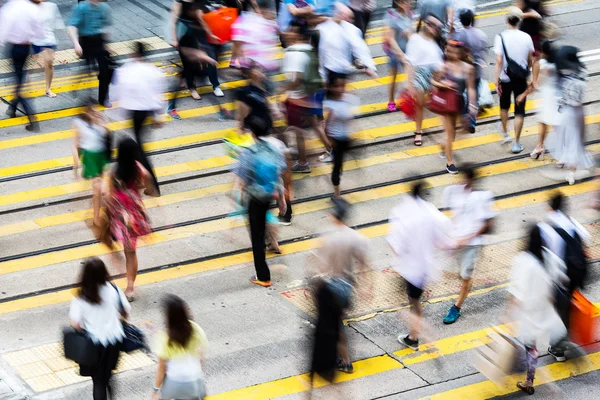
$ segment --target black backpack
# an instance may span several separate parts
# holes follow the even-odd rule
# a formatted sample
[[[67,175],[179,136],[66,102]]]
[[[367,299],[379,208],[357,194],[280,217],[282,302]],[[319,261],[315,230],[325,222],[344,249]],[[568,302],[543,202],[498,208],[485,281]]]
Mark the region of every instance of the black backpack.
[[[565,242],[565,254],[564,259],[567,269],[567,275],[570,280],[570,286],[572,290],[575,289],[583,288],[585,279],[587,275],[587,262],[581,238],[575,231],[572,237],[565,229],[553,227],[554,229]]]

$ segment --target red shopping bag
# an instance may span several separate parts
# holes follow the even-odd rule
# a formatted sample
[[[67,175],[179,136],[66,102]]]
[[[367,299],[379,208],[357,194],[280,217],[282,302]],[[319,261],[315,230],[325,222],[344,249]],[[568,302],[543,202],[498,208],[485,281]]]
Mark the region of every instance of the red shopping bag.
[[[218,37],[221,43],[225,43],[231,41],[232,33],[232,27],[238,16],[238,12],[237,8],[223,7],[204,14],[204,20],[214,35]]]
[[[460,110],[460,98],[457,92],[453,90],[449,89],[442,89],[434,87],[432,91],[426,107],[432,112],[438,114],[458,114]]]
[[[404,113],[409,119],[413,120],[414,118],[416,106],[416,101],[409,91],[405,89],[400,93],[398,98],[397,105],[398,109]]]
[[[569,331],[572,342],[582,346],[592,343],[594,339],[594,320],[597,316],[597,308],[580,292],[576,290],[573,294],[571,302],[571,310],[569,324]]]

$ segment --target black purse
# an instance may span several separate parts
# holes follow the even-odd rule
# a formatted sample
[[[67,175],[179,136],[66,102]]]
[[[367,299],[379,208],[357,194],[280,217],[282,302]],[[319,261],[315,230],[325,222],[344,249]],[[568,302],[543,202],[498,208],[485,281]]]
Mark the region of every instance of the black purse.
[[[122,324],[125,336],[122,343],[121,350],[127,353],[131,352],[135,350],[148,348],[147,347],[145,336],[141,330],[134,325],[122,320]],[[122,303],[119,291],[115,284],[111,283],[117,292],[118,297],[119,301],[119,312],[123,318],[125,316],[125,312],[124,307]]]
[[[98,360],[98,352],[97,347],[90,338],[85,330],[79,331],[71,327],[63,328],[63,340],[65,357],[75,362],[80,365],[89,366],[97,365]]]
[[[503,49],[504,54],[507,61],[506,74],[512,82],[517,81],[527,80],[529,73],[529,69],[523,67],[512,59],[509,56],[506,50],[505,44],[502,35],[500,34],[501,41]]]

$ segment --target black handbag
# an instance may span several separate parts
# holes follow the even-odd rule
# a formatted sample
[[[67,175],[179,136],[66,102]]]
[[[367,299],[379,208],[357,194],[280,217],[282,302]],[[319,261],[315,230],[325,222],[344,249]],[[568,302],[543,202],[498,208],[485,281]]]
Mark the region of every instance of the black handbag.
[[[127,353],[131,352],[135,350],[148,348],[147,347],[145,336],[141,330],[134,325],[122,320],[122,324],[125,336],[123,342],[121,346],[121,350]],[[111,283],[117,292],[118,297],[119,301],[119,312],[123,318],[126,315],[119,291],[115,284]]]
[[[97,347],[90,338],[85,330],[79,331],[71,327],[63,328],[63,340],[65,357],[75,362],[80,365],[91,366],[97,364],[98,360],[98,354]]]
[[[504,54],[507,61],[506,74],[512,82],[516,81],[520,81],[527,80],[529,73],[529,69],[523,67],[512,59],[509,56],[506,50],[505,44],[502,35],[500,34],[501,41],[503,49]]]

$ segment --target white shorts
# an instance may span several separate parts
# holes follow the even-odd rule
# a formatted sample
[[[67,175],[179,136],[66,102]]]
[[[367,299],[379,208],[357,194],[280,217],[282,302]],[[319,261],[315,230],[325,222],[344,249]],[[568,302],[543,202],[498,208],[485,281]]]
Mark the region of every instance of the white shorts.
[[[476,245],[474,246],[467,246],[461,249],[457,250],[457,257],[460,257],[460,275],[461,279],[466,280],[470,280],[472,277],[478,258],[482,245]]]

